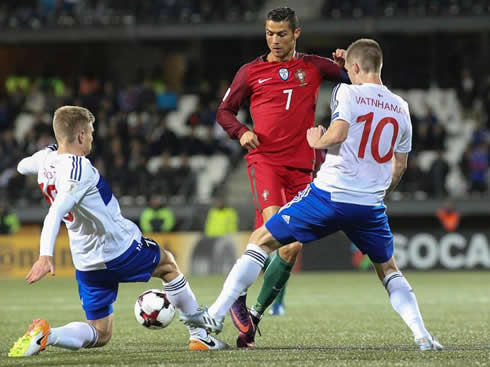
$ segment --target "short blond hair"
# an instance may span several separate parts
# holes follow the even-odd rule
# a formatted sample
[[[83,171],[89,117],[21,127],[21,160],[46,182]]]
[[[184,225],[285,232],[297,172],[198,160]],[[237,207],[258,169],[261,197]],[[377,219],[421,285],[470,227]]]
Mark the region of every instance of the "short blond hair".
[[[381,48],[378,42],[372,39],[359,39],[351,44],[348,48],[346,52],[346,60],[349,59],[350,60],[354,58],[358,61],[360,67],[363,71],[367,73],[373,72],[380,73],[383,61],[383,53]]]
[[[56,139],[59,143],[62,142],[71,143],[75,141],[77,135],[80,130],[88,129],[89,124],[95,121],[94,115],[86,108],[75,106],[64,106],[57,109],[55,112],[53,120],[53,128]]]

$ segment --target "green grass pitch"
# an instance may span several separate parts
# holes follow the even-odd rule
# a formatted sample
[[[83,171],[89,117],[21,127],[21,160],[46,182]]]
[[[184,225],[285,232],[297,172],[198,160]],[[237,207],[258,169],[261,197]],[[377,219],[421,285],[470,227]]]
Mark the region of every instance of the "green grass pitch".
[[[161,330],[147,330],[136,323],[133,313],[134,302],[139,293],[150,288],[159,288],[161,283],[154,279],[147,284],[121,284],[115,308],[115,327],[112,340],[106,347],[74,352],[52,347],[37,356],[25,358],[8,358],[7,353],[14,341],[23,334],[30,321],[37,317],[47,318],[54,327],[72,321],[85,319],[79,303],[75,279],[46,278],[34,285],[28,285],[20,280],[0,280],[1,293],[0,302],[0,366],[214,366],[373,366],[490,366],[490,272],[405,272],[415,291],[426,325],[447,349],[442,352],[421,353],[417,351],[410,332],[391,307],[385,291],[373,273],[301,273],[292,276],[287,296],[287,314],[283,317],[265,317],[261,324],[263,337],[257,337],[257,350],[232,350],[212,352],[190,352],[186,350],[188,336],[186,328],[176,318],[168,328]],[[221,288],[225,276],[190,277],[191,284],[200,303],[209,304],[214,300]],[[236,333],[231,321],[227,318],[224,330],[219,336],[234,347]],[[255,300],[261,280],[250,290],[249,303]]]

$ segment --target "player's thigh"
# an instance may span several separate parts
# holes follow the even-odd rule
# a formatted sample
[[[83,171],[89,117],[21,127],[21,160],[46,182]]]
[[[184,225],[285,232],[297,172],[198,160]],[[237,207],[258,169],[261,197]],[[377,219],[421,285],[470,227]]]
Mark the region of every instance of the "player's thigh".
[[[265,225],[274,238],[283,245],[287,245],[294,242],[308,243],[324,237],[339,230],[335,211],[327,202],[324,197],[328,193],[323,192],[313,185],[309,185],[292,200],[280,209]]]
[[[142,237],[139,241],[135,240],[127,250],[127,251],[117,258],[106,263],[107,268],[118,282],[147,282],[151,277],[161,260],[161,252],[159,244],[151,238]]]
[[[302,244],[299,242],[293,242],[293,243],[283,246],[278,249],[280,258],[290,263],[294,262],[302,248]],[[264,221],[264,223],[274,215],[281,208],[278,206],[272,206],[265,209],[262,214]]]
[[[340,203],[336,206],[342,206],[346,215],[341,228],[348,237],[353,243],[363,254],[367,254],[372,262],[378,264],[388,263],[393,256],[394,248],[394,242],[392,233],[390,229],[384,207],[373,207]]]
[[[281,167],[269,165],[262,162],[256,162],[258,163],[253,163],[248,166],[248,172],[250,184],[254,205],[256,209],[256,214],[255,229],[259,228],[271,215],[275,213],[274,209],[268,209],[271,208],[280,207],[286,203],[285,189],[280,173]],[[268,217],[264,217],[264,213],[268,213]]]
[[[87,320],[88,323],[94,327],[97,331],[98,337],[97,342],[93,347],[100,347],[106,345],[110,340],[112,336],[113,324],[113,313],[107,316],[100,319],[94,320]]]
[[[273,205],[275,206],[270,206],[266,208],[262,211],[262,215],[264,223],[274,215],[279,210],[281,206],[279,206]]]
[[[284,192],[286,201],[289,202],[295,198],[297,194],[305,189],[312,179],[312,174],[310,170],[306,170],[289,168],[284,168],[281,177],[282,187],[284,187]],[[302,248],[302,243],[298,242],[293,242],[293,243],[283,246],[278,250],[280,258],[288,262],[294,262]]]
[[[311,170],[297,169],[291,169],[287,169],[287,174],[284,178],[285,193],[286,201],[288,202],[294,199],[298,193],[302,191],[312,182],[313,176]]]
[[[110,270],[104,269],[91,271],[82,271],[76,270],[76,278],[78,285],[78,289],[81,302],[87,320],[101,320],[110,316],[113,312],[113,304],[117,298],[119,284],[116,276]]]

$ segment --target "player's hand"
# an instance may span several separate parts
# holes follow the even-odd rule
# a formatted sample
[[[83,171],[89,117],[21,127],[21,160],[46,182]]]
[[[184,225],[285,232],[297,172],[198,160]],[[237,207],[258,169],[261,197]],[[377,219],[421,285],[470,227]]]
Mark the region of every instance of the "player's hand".
[[[316,126],[318,127],[313,127],[308,129],[307,132],[307,140],[310,147],[315,148],[322,148],[319,144],[321,138],[325,132],[326,131],[324,127],[322,126]]]
[[[332,57],[335,62],[340,68],[344,68],[345,62],[345,60],[346,50],[342,49],[336,49],[336,51],[332,53]]]
[[[245,148],[249,151],[250,151],[257,148],[260,144],[260,143],[256,134],[252,131],[247,131],[241,136],[240,141],[241,146]]]
[[[25,279],[29,284],[31,284],[43,278],[46,274],[50,272],[53,277],[55,274],[55,267],[54,262],[52,256],[40,256],[38,260],[34,264]]]

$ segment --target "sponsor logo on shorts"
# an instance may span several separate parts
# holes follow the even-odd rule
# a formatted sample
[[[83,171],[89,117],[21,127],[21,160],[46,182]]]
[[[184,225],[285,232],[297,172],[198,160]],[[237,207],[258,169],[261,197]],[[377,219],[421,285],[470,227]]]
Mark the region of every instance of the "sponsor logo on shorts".
[[[283,220],[288,224],[290,223],[290,216],[286,215],[282,215]]]
[[[266,201],[267,201],[270,194],[271,193],[267,190],[264,190],[262,194],[262,196],[265,202]]]

